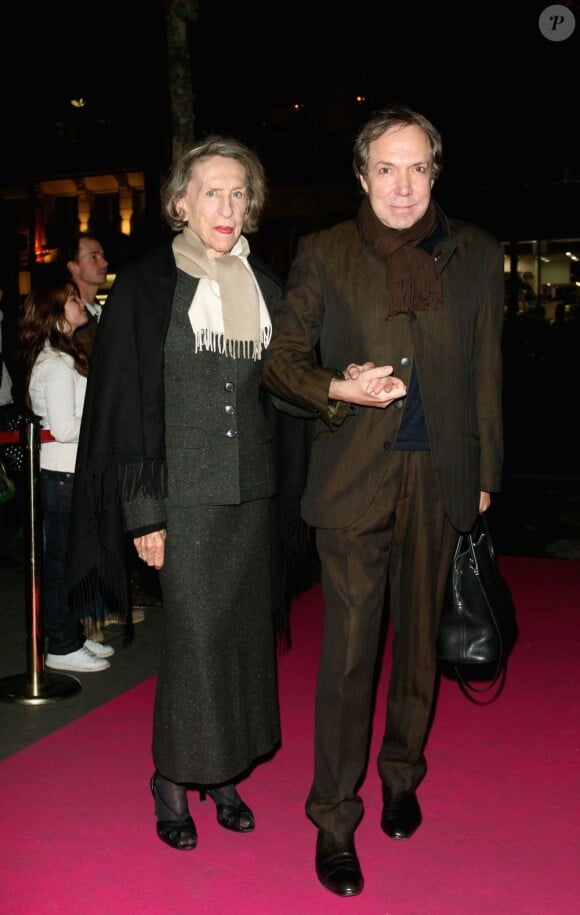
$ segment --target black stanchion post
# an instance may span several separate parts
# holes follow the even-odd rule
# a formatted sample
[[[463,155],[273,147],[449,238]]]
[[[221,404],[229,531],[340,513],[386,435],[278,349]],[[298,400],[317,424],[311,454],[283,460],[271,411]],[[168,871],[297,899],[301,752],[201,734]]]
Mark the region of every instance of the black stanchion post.
[[[44,671],[43,647],[41,570],[42,554],[42,525],[40,521],[40,425],[33,419],[20,428],[20,440],[25,454],[26,484],[24,530],[25,554],[25,596],[27,673],[0,679],[0,700],[37,705],[61,699],[79,692],[82,686],[78,679],[69,675]]]

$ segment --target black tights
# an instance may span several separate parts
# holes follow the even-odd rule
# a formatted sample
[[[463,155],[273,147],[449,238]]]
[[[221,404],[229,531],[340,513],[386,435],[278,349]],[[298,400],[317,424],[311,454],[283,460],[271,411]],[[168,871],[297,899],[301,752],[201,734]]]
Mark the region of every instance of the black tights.
[[[179,822],[184,820],[189,814],[186,790],[185,786],[174,782],[163,777],[157,772],[155,776],[155,812],[158,820]]]
[[[158,824],[165,824],[161,829],[166,832],[166,824],[174,823],[184,827],[178,844],[180,848],[195,847],[196,837],[191,838],[195,828],[190,816],[188,806],[186,785],[173,782],[156,772],[154,779],[155,812]],[[216,805],[218,822],[225,828],[240,832],[253,831],[255,823],[252,811],[241,800],[233,783],[214,788],[204,787],[200,788],[201,801],[208,794]]]
[[[155,778],[156,793],[155,798],[155,810],[157,819],[171,821],[181,821],[189,815],[187,796],[187,789],[184,784],[176,783],[164,777],[157,771]],[[203,800],[206,793],[210,796],[216,805],[239,805],[240,799],[233,782],[218,788],[201,788],[200,793]]]

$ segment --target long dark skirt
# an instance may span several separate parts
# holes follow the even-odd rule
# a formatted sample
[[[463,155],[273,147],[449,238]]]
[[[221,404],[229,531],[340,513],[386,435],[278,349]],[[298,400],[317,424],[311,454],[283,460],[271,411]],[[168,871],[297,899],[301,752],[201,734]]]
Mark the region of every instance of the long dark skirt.
[[[178,783],[213,784],[230,781],[277,748],[280,738],[275,641],[273,632],[270,545],[270,500],[266,499],[233,506],[168,507],[168,518],[165,565],[160,574],[163,603],[163,624],[161,654],[154,717],[153,752],[155,765],[162,775]]]

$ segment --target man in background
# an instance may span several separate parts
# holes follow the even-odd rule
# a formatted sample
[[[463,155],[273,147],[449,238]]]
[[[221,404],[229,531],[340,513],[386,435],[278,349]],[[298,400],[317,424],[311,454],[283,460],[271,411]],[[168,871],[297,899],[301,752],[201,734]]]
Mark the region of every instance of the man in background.
[[[105,285],[107,278],[108,263],[101,243],[89,233],[84,232],[74,235],[67,244],[62,247],[59,253],[59,259],[66,269],[77,286],[90,318],[88,324],[78,330],[75,337],[81,340],[90,357],[98,324],[103,309],[97,297],[100,289]]]

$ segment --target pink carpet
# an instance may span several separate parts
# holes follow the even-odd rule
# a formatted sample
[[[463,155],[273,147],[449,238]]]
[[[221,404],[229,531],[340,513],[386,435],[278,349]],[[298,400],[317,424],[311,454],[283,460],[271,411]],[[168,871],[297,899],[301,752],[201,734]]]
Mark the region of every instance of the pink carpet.
[[[148,782],[151,772],[150,742],[154,678],[0,763],[2,862],[0,877],[0,911],[5,915],[103,915],[172,915],[183,912],[199,915],[297,915],[324,915],[341,911],[372,915],[576,915],[580,911],[578,606],[580,601],[580,560],[500,558],[519,610],[520,637],[511,659],[506,686],[498,701],[483,708],[472,705],[450,679],[442,682],[437,713],[428,748],[429,773],[418,791],[425,823],[409,842],[390,841],[379,829],[380,789],[375,763],[384,717],[387,662],[380,684],[369,773],[362,790],[367,812],[357,832],[357,846],[367,885],[360,896],[342,900],[319,886],[313,870],[315,830],[303,813],[312,770],[313,692],[321,632],[321,599],[318,585],[294,601],[292,650],[279,660],[283,746],[272,761],[258,768],[245,785],[244,797],[256,812],[257,830],[248,836],[229,833],[218,826],[212,801],[201,804],[193,794],[189,803],[199,831],[199,846],[191,853],[175,852],[157,840]]]

